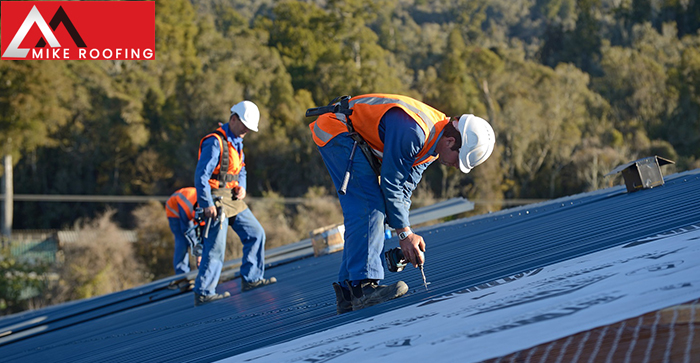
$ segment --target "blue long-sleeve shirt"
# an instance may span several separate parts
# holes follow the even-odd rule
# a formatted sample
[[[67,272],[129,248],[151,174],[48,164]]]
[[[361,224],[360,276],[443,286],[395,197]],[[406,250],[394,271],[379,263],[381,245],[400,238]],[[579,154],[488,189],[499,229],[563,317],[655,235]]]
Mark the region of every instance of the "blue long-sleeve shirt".
[[[195,188],[197,189],[198,203],[203,209],[214,205],[209,180],[219,162],[221,155],[221,148],[217,138],[213,137],[208,137],[202,142],[201,153],[195,172]],[[221,125],[226,134],[227,139],[242,157],[243,162],[245,162],[245,156],[243,152],[243,139],[234,135],[229,128],[229,124]],[[238,184],[245,189],[247,185],[247,173],[244,165],[239,173]]]
[[[430,162],[419,165],[413,166],[417,156],[425,142],[425,134],[422,128],[408,115],[401,108],[393,108],[385,113],[379,124],[379,135],[384,144],[381,173],[381,188],[385,198],[387,224],[394,229],[409,227],[409,211],[411,203],[410,199],[414,190],[421,179],[423,173],[430,164]],[[434,146],[428,151],[428,155],[437,155]]]

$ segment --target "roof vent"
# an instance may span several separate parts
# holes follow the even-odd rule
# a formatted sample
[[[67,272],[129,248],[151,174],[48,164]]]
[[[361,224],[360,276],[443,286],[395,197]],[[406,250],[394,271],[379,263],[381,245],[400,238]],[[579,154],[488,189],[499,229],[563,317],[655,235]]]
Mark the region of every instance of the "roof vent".
[[[643,158],[621,165],[617,167],[606,175],[607,176],[620,172],[622,173],[628,192],[634,192],[643,189],[648,189],[665,184],[663,178],[661,171],[660,166],[674,163],[673,161],[657,156],[652,156]]]

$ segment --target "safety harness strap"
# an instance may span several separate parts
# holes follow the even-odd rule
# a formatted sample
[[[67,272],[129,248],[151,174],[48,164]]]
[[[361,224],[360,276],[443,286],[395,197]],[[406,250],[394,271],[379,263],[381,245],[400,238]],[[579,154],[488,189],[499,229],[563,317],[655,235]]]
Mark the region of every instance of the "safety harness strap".
[[[219,173],[213,173],[210,179],[216,179],[220,182],[220,187],[225,187],[226,183],[238,181],[239,177],[239,174],[232,174],[228,173],[229,167],[229,151],[227,139],[226,134],[217,129],[213,133],[218,135],[221,142],[221,147],[222,153],[220,163]]]
[[[381,175],[381,162],[372,152],[370,147],[367,143],[361,136],[359,133],[355,132],[353,128],[349,118],[348,119],[347,123],[349,135],[358,145],[368,161],[372,169],[378,177]]]
[[[353,111],[349,106],[349,101],[352,97],[348,95],[338,97],[333,100],[326,106],[311,108],[306,111],[306,117],[318,116],[327,113],[334,113],[338,119],[344,122],[348,129],[349,135],[357,144],[362,152],[365,156],[376,175],[379,177],[381,173],[381,162],[373,153],[370,147],[360,134],[354,131],[350,118]]]

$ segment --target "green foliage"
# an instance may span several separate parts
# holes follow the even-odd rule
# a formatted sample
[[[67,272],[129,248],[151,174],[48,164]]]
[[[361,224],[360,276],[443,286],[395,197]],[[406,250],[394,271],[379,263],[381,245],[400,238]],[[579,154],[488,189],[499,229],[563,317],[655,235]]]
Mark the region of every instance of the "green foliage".
[[[72,92],[71,82],[66,78],[65,67],[61,62],[51,62],[29,61],[22,62],[10,61],[1,61],[0,66],[0,136],[2,142],[2,153],[14,155],[13,160],[20,160],[20,155],[33,151],[42,146],[51,145],[52,139],[48,136],[58,127],[64,124],[70,116],[70,112],[65,108],[65,102]]]
[[[576,0],[577,11],[574,24],[570,27],[566,22],[556,21],[548,21],[546,26],[545,43],[539,52],[541,62],[554,68],[558,63],[573,63],[586,73],[597,74],[603,35],[602,30],[603,21],[600,16],[601,0]],[[549,18],[553,14],[549,11],[560,8],[555,6],[551,9],[546,8],[554,3],[548,3],[544,8]]]
[[[50,268],[46,263],[26,261],[12,255],[9,247],[3,247],[0,251],[0,289],[0,310],[3,315],[16,313],[25,310],[41,305],[41,297],[47,293],[49,282],[48,274]]]
[[[681,53],[680,59],[676,66],[669,70],[669,82],[678,106],[673,111],[667,121],[667,127],[660,130],[659,137],[670,142],[678,151],[681,157],[700,159],[700,37],[687,37],[683,39],[685,44]]]
[[[521,180],[517,189],[508,192],[530,197],[542,196],[551,197],[557,194],[556,184],[559,173],[570,161],[571,154],[580,142],[587,124],[600,122],[599,115],[589,113],[596,108],[590,107],[603,102],[587,88],[589,81],[588,75],[571,65],[560,65],[554,70],[530,63],[515,62],[507,66],[528,69],[527,73],[530,77],[510,81],[510,87],[498,102],[504,104],[499,139],[503,140],[505,149],[503,156],[505,164],[510,169],[508,179]]]
[[[15,193],[150,195],[169,195],[174,189],[191,184],[201,138],[227,119],[231,105],[245,98],[256,102],[263,113],[259,131],[245,137],[249,196],[271,198],[270,204],[254,205],[269,223],[279,227],[279,242],[304,236],[309,226],[294,215],[325,206],[282,206],[275,198],[304,196],[312,189],[333,195],[333,187],[310,135],[304,109],[325,104],[338,95],[371,92],[401,93],[416,97],[453,116],[471,112],[491,120],[498,136],[496,155],[471,175],[433,165],[426,173],[426,196],[465,196],[497,202],[505,197],[553,197],[606,186],[605,171],[619,163],[656,152],[678,158],[678,168],[694,166],[700,157],[700,67],[699,4],[674,2],[579,0],[517,0],[420,2],[353,0],[309,1],[176,0],[156,3],[156,61],[60,62],[0,61],[0,134],[5,152],[15,155]],[[15,228],[58,228],[71,225],[77,218],[99,216],[108,205],[97,203],[15,203]],[[166,231],[162,231],[147,262],[155,275],[165,274],[155,267],[165,262]],[[134,206],[120,205],[115,216],[121,226],[132,228],[141,222],[131,214]],[[497,208],[492,202],[484,210]]]
[[[269,33],[269,45],[278,50],[286,68],[293,81],[292,83],[295,89],[313,89],[318,82],[313,71],[321,58],[333,48],[338,46],[333,41],[329,41],[337,31],[328,20],[325,12],[319,7],[313,4],[297,1],[284,1],[273,8],[274,19],[262,18],[258,20],[258,26]]]
[[[475,79],[470,74],[477,71],[476,67],[471,69],[468,59],[472,59],[472,53],[467,50],[464,40],[459,30],[453,29],[448,38],[447,48],[445,57],[439,69],[439,76],[442,83],[440,87],[440,95],[433,102],[435,106],[450,115],[457,115],[461,113],[479,113],[475,109],[480,104],[479,99],[479,92],[475,83]]]
[[[576,4],[575,0],[538,0],[536,8],[549,22],[561,24],[566,24],[575,16]]]

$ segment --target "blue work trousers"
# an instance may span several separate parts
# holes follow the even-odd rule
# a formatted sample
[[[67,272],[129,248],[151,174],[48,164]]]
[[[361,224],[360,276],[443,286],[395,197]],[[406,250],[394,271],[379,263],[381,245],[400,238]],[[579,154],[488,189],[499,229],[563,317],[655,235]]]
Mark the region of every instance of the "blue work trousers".
[[[175,243],[174,248],[173,265],[175,270],[175,274],[181,274],[190,272],[188,251],[189,243],[185,236],[185,230],[182,230],[182,224],[179,218],[172,218],[168,218],[170,228],[174,236]]]
[[[229,224],[238,235],[243,245],[243,254],[240,274],[245,281],[253,282],[263,278],[264,273],[265,233],[263,228],[249,208],[233,217],[224,219],[221,223],[217,220],[213,221],[209,230],[208,238],[204,238],[202,258],[199,268],[199,272],[195,282],[194,291],[201,295],[214,295],[223,265],[226,246],[226,236]]]
[[[385,206],[384,197],[379,185],[377,176],[373,171],[368,161],[358,146],[353,157],[353,164],[347,190],[345,195],[338,194],[343,213],[345,227],[343,256],[338,276],[338,281],[342,282],[347,279],[353,281],[368,279],[380,280],[384,278],[384,269],[382,255],[384,247],[385,234],[384,230],[385,216]],[[335,137],[324,146],[319,148],[322,157],[337,190],[340,189],[354,142],[346,132]]]

